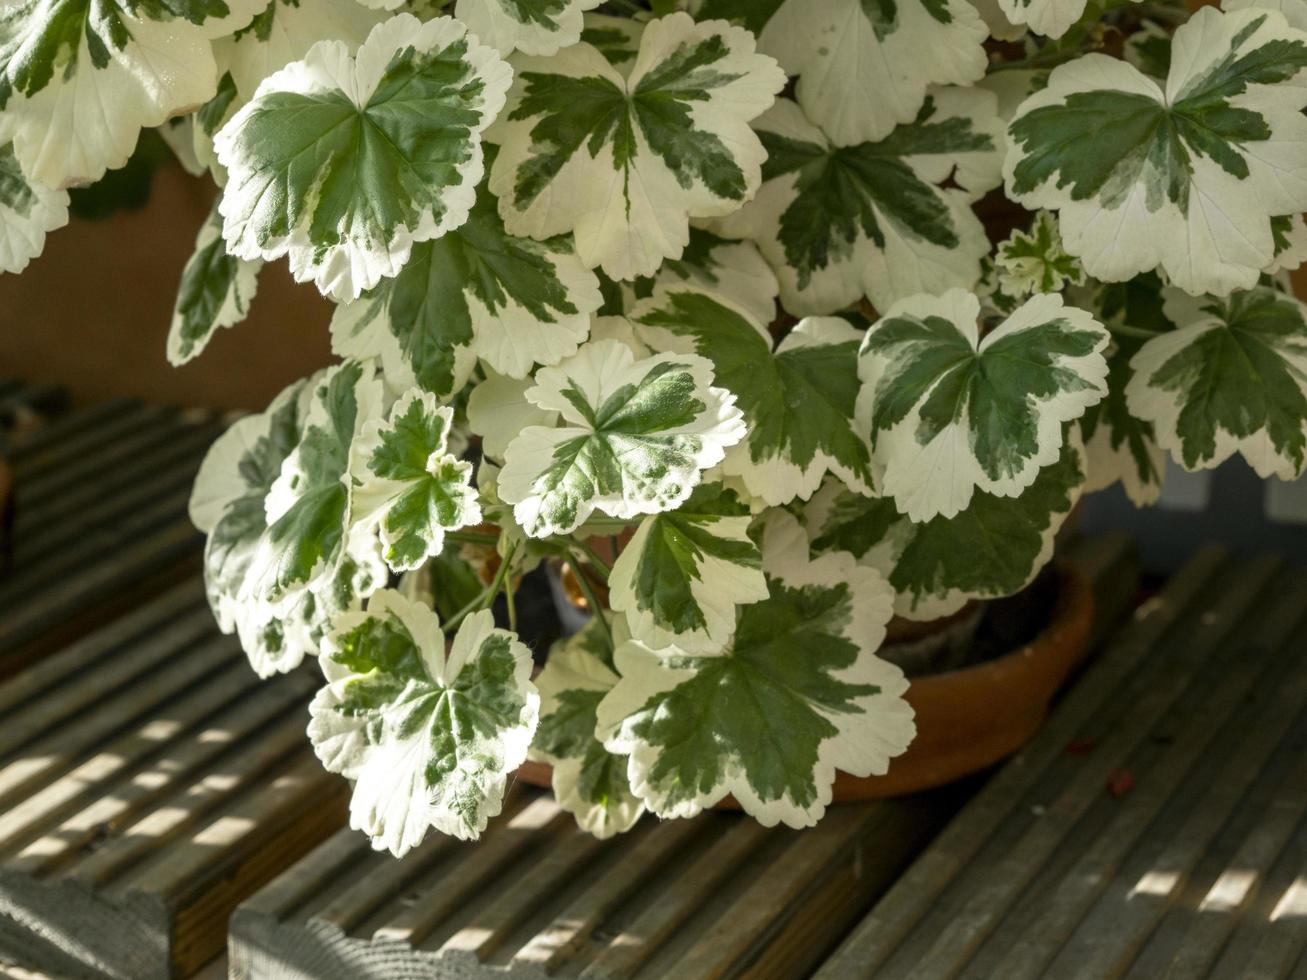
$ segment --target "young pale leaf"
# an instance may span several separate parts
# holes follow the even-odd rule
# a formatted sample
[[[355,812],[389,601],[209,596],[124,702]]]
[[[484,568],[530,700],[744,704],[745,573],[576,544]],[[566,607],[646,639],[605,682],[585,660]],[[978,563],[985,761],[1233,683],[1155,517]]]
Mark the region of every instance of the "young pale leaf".
[[[683,505],[672,511],[647,517],[614,563],[609,581],[611,609],[625,614],[633,637],[650,648],[674,646],[690,654],[717,654],[728,641],[735,627],[736,607],[768,598],[759,549],[747,534],[751,519],[750,509],[730,491],[717,484],[701,484]]]
[[[872,498],[852,492],[834,480],[828,480],[804,509],[804,521],[813,540],[814,551],[850,552],[863,565],[883,573],[895,590],[894,614],[913,620],[930,620],[956,612],[972,599],[993,599],[1015,593],[1028,585],[1052,557],[1055,536],[1083,491],[1084,469],[1078,441],[1073,436],[1063,447],[1060,459],[1038,471],[1033,483],[1017,497],[1000,497],[982,492],[974,493],[967,507],[951,518],[937,516],[918,524],[899,513],[892,498]]]
[[[239,259],[228,254],[222,235],[222,218],[215,206],[198,231],[194,252],[184,268],[175,303],[167,343],[167,356],[170,363],[178,367],[199,355],[217,330],[235,325],[245,319],[257,287],[257,278],[263,262]]]
[[[989,33],[977,10],[965,0],[897,0],[891,3],[868,0],[697,0],[697,16],[739,19],[759,36],[759,50],[777,59],[788,74],[800,76],[795,94],[806,115],[826,133],[834,144],[844,146],[882,139],[897,125],[915,119],[931,84],[966,85],[984,76],[987,61],[982,44]]]
[[[481,132],[500,109],[512,72],[493,50],[474,42],[458,22],[444,17],[423,23],[404,13],[375,27],[354,58],[344,42],[321,41],[302,59],[263,80],[252,99],[217,133],[214,150],[230,176],[220,203],[229,250],[239,257],[272,259],[287,254],[297,281],[313,280],[323,292],[339,300],[352,299],[405,266],[414,244],[436,238],[467,220],[482,173]]]
[[[1130,413],[1152,424],[1158,443],[1189,471],[1215,467],[1237,451],[1262,478],[1275,475],[1285,480],[1298,478],[1307,466],[1307,304],[1264,286],[1223,299],[1193,299],[1173,289],[1166,292],[1166,315],[1181,328],[1147,341],[1130,362],[1133,374],[1125,393]]]
[[[515,58],[517,75],[506,111],[488,136],[502,147],[491,169],[490,183],[509,233],[541,239],[573,231],[580,260],[618,280],[653,274],[665,257],[679,258],[688,241],[688,218],[726,214],[736,208],[757,190],[764,151],[747,123],[769,106],[785,77],[772,60],[755,53],[751,34],[718,22],[696,24],[682,13],[649,23],[642,34],[638,58],[627,79],[596,48],[581,42],[550,58]]]
[[[599,705],[597,733],[611,751],[628,753],[630,784],[649,809],[663,817],[688,817],[732,794],[746,812],[765,825],[812,826],[828,805],[836,769],[860,776],[885,773],[891,758],[903,752],[915,733],[911,707],[901,698],[908,685],[900,669],[874,656],[891,615],[893,591],[879,573],[857,565],[847,553],[810,558],[806,536],[792,515],[773,511],[765,526],[762,551],[769,598],[741,608],[735,638],[722,655],[695,657],[671,648],[656,652],[633,640],[618,648],[614,662],[621,679]]]
[[[1082,285],[1085,280],[1084,270],[1076,258],[1067,254],[1063,248],[1055,216],[1046,211],[1039,211],[1027,230],[1014,230],[1011,235],[997,246],[995,261],[997,283],[1000,290],[1009,297],[1022,298],[1032,294],[1061,292],[1068,285]]]
[[[245,25],[262,5],[263,0],[180,0],[133,3],[119,0],[9,0],[0,18],[0,142],[11,140],[22,171],[33,181],[55,189],[98,180],[106,171],[126,164],[142,128],[157,126],[176,113],[198,105],[213,96],[218,78],[210,41]]]
[[[776,301],[779,291],[777,277],[753,241],[731,241],[702,228],[691,227],[688,244],[679,259],[667,259],[656,275],[621,284],[621,311],[633,308],[638,300],[650,297],[659,287],[674,288],[688,286],[718,295],[740,307],[761,324],[769,324],[777,317]]]
[[[1120,281],[1154,268],[1161,268],[1175,285],[1193,294],[1252,287],[1275,255],[1270,217],[1307,211],[1307,118],[1299,111],[1307,102],[1307,88],[1301,81],[1307,65],[1307,34],[1291,29],[1279,13],[1251,10],[1227,14],[1204,7],[1174,34],[1172,63],[1164,88],[1128,63],[1096,53],[1054,69],[1046,88],[1025,100],[1009,128],[1011,140],[1004,171],[1008,196],[1027,207],[1058,209],[1066,250],[1080,258],[1088,274],[1105,281]]]
[[[352,522],[378,526],[387,564],[396,572],[412,570],[443,549],[445,531],[481,522],[481,510],[471,483],[472,464],[447,453],[447,439],[453,416],[452,409],[440,406],[434,394],[412,390],[396,402],[386,420],[369,421],[354,448]]]
[[[700,356],[668,354],[637,360],[629,348],[615,340],[591,342],[557,367],[540,369],[526,398],[542,410],[558,412],[564,424],[556,428],[529,426],[509,444],[498,485],[501,498],[514,506],[515,517],[530,536],[541,537],[573,531],[596,509],[621,519],[673,509],[687,499],[706,469],[720,463],[727,449],[744,436],[744,421],[731,392],[712,387],[712,366]]]
[[[5,144],[0,150],[0,272],[20,273],[44,248],[46,234],[67,224],[69,199],[67,191],[53,190],[28,180],[20,167],[11,144]]]
[[[981,341],[977,327],[980,304],[974,295],[956,289],[938,297],[920,296],[897,304],[865,334],[859,365],[870,423],[872,453],[880,488],[912,521],[923,522],[938,515],[949,519],[967,508],[976,489],[999,497],[1018,496],[1033,483],[1040,470],[1059,459],[1064,441],[1063,423],[1077,418],[1106,395],[1107,364],[1103,354],[1110,335],[1088,312],[1064,305],[1059,294],[1036,294]]]
[[[844,321],[834,318],[810,318],[801,322],[772,353],[770,334],[741,311],[706,293],[682,289],[664,291],[639,305],[630,315],[645,341],[656,350],[690,351],[711,360],[716,381],[735,394],[748,427],[748,438],[727,455],[722,472],[741,478],[749,493],[775,506],[812,495],[827,472],[834,472],[852,486],[869,490],[871,477],[867,444],[852,425],[859,386],[856,353],[861,334]]]
[[[375,849],[387,849],[398,858],[420,843],[429,826],[461,839],[477,839],[489,820],[500,812],[508,774],[524,761],[537,724],[540,697],[531,682],[531,652],[508,631],[495,628],[490,610],[473,613],[462,622],[448,652],[435,611],[390,589],[374,594],[366,612],[341,615],[326,641],[321,662],[327,681],[310,706],[309,738],[325,768],[355,781],[351,803],[351,826],[372,836]]]
[[[303,590],[322,587],[334,576],[344,555],[351,508],[350,456],[352,444],[366,423],[381,416],[382,384],[371,367],[352,361],[331,369],[315,382],[298,443],[282,464],[280,474],[270,487],[265,503],[267,525],[255,548],[241,594],[242,600],[263,601],[282,609],[294,602]]]
[[[628,756],[609,752],[595,736],[597,707],[602,699],[620,680],[613,668],[613,652],[609,641],[593,619],[579,633],[554,645],[536,683],[541,696],[540,721],[529,757],[552,764],[552,786],[559,805],[574,815],[580,828],[603,840],[631,829],[644,812],[644,805],[631,789],[627,774]]]
[[[755,123],[769,156],[763,167],[763,185],[754,201],[718,224],[725,233],[754,238],[780,278],[782,306],[795,315],[835,313],[867,296],[879,310],[911,294],[972,286],[980,275],[980,261],[990,244],[970,202],[1000,182],[1004,138],[995,95],[978,89],[932,89],[913,120],[898,127],[880,141],[841,146],[832,144],[795,103],[781,100]]]
[[[584,12],[598,6],[602,0],[458,0],[453,14],[467,26],[470,32],[505,56],[516,50],[529,55],[549,56],[581,39]]]
[[[482,449],[484,454],[497,460],[503,459],[508,446],[514,438],[529,426],[554,427],[558,418],[558,413],[540,409],[526,399],[525,394],[535,383],[530,379],[509,378],[487,370],[485,379],[474,386],[468,398],[466,409],[469,429],[475,434],[482,437]]]
[[[1301,31],[1307,31],[1307,0],[1224,0],[1220,7],[1227,12],[1252,9],[1277,11],[1283,15],[1291,27]]]
[[[554,364],[573,353],[589,332],[589,319],[602,303],[597,277],[578,260],[567,237],[538,242],[506,235],[493,198],[483,188],[465,224],[438,239],[414,245],[409,263],[393,278],[383,280],[357,300],[339,307],[332,321],[333,349],[342,356],[380,356],[387,378],[403,386],[417,385],[446,398],[465,385],[476,354],[497,371],[515,378],[525,378],[535,364]]]
[[[1087,6],[1087,0],[997,0],[1006,17],[1015,23],[1027,25],[1033,32],[1055,39],[1061,37],[1080,20]]]

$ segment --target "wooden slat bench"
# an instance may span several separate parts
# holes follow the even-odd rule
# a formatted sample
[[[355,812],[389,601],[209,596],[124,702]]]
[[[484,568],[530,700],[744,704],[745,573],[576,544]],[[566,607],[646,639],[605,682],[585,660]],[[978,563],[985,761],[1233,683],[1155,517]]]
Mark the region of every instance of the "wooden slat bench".
[[[322,770],[305,740],[306,700],[319,682],[314,666],[272,681],[258,681],[233,638],[218,635],[198,579],[189,579],[0,685],[0,887],[0,962],[10,959],[60,977],[95,976],[136,980],[188,975],[222,951],[231,907],[343,824],[347,785]]]
[[[0,679],[176,582],[187,570],[197,568],[202,540],[185,515],[190,484],[206,449],[222,428],[214,413],[150,407],[130,402],[112,402],[69,411],[11,440],[4,452],[14,468],[17,507],[9,565],[0,570]]]
[[[363,835],[344,829],[235,911],[229,948],[231,976],[245,980],[374,980],[575,976],[592,978],[749,976],[787,978],[810,973],[976,786],[972,782],[915,797],[833,809],[814,830],[767,829],[737,814],[710,813],[691,821],[645,821],[627,836],[601,843],[581,833],[548,795],[518,787],[480,844],[462,844],[435,834],[402,861],[371,851]],[[1138,579],[1131,547],[1121,538],[1075,544],[1071,554],[1096,582],[1105,620],[1122,613]]]
[[[885,895],[817,975],[824,980],[919,978],[1072,978],[1076,980],[1301,977],[1307,975],[1307,636],[1307,570],[1286,568],[1273,559],[1234,560],[1215,550],[1196,557],[1109,642],[1103,656],[1073,688],[1037,739],[999,771]]]

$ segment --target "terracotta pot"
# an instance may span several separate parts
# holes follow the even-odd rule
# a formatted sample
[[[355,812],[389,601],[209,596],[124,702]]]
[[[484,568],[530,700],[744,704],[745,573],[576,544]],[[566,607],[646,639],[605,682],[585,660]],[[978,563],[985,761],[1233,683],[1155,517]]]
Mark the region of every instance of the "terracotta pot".
[[[1070,565],[1055,563],[1059,581],[1058,598],[1047,627],[1027,646],[983,663],[914,679],[905,697],[916,712],[917,737],[904,755],[892,761],[885,776],[861,778],[837,772],[832,795],[836,803],[903,795],[942,785],[990,766],[1015,752],[1037,732],[1059,687],[1086,652],[1093,614],[1093,592],[1087,577]],[[551,766],[528,761],[517,772],[518,778],[531,785],[550,787]],[[739,809],[733,798],[728,797],[718,805],[718,809]]]

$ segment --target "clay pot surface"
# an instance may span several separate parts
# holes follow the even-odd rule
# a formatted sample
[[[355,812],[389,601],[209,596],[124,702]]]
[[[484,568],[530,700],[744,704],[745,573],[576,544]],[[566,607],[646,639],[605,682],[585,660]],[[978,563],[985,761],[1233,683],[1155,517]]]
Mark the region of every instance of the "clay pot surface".
[[[833,802],[853,802],[903,795],[947,784],[997,763],[1018,750],[1040,729],[1057,690],[1086,653],[1094,609],[1092,586],[1085,575],[1067,563],[1056,563],[1059,586],[1058,596],[1047,627],[1025,646],[999,657],[967,667],[915,678],[905,696],[916,714],[917,735],[905,754],[893,760],[884,776],[858,777],[837,771],[833,789]],[[517,770],[517,778],[531,785],[549,788],[552,770],[548,764],[528,761]],[[738,803],[729,795],[717,805],[717,809],[738,809]]]

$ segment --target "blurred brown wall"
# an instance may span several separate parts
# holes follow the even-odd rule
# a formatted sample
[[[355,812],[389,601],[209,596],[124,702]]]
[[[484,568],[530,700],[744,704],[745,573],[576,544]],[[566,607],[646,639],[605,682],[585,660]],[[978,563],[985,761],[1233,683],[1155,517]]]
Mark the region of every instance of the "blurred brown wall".
[[[330,361],[327,325],[332,309],[311,284],[295,285],[283,260],[264,267],[248,321],[219,333],[200,356],[182,368],[174,368],[166,361],[165,344],[177,284],[214,192],[211,183],[191,177],[174,164],[156,170],[147,206],[97,221],[75,219],[49,236],[44,253],[19,275],[0,275],[0,376],[64,383],[79,402],[127,394],[162,403],[260,409],[285,385]]]
[[[264,268],[249,320],[231,329],[220,331],[206,350],[183,368],[172,368],[165,359],[165,344],[177,282],[214,192],[211,182],[190,177],[173,164],[156,171],[149,200],[142,210],[120,212],[102,221],[75,220],[49,237],[45,252],[20,275],[0,275],[0,377],[62,382],[79,401],[126,395],[162,403],[261,410],[282,387],[330,361],[328,326],[331,308],[311,284],[294,284],[283,259]],[[1307,296],[1307,271],[1296,274],[1297,295]]]

